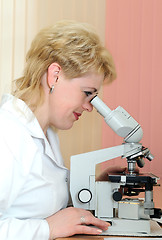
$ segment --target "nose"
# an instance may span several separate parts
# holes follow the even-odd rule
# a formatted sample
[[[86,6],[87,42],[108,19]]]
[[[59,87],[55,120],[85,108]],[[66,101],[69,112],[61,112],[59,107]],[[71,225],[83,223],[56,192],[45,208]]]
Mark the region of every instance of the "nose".
[[[91,112],[93,109],[93,105],[89,102],[85,101],[82,105],[83,109],[86,111]]]

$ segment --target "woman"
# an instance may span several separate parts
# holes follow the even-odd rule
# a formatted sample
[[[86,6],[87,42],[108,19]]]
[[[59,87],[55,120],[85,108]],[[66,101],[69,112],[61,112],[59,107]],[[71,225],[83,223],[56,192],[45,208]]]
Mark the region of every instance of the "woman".
[[[115,77],[115,69],[112,58],[108,51],[102,46],[97,35],[89,25],[70,21],[62,21],[39,32],[33,41],[27,55],[25,68],[23,77],[15,81],[13,88],[12,95],[5,95],[2,100],[0,111],[0,129],[1,133],[0,138],[1,147],[0,190],[0,239],[7,239],[46,240],[69,236],[76,234],[99,234],[108,228],[109,224],[96,218],[88,211],[71,207],[66,208],[68,203],[68,171],[64,166],[62,157],[60,152],[57,134],[52,129],[52,127],[65,130],[71,128],[76,120],[77,121],[84,111],[91,112],[93,108],[90,102],[92,98],[99,90],[104,81],[111,82]],[[92,223],[96,228],[89,227]]]

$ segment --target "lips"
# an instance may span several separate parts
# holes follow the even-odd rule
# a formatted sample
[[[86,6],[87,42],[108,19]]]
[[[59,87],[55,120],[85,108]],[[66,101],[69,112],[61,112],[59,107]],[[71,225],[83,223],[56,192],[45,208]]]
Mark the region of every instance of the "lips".
[[[74,115],[76,120],[78,120],[81,115],[81,113],[73,112]]]

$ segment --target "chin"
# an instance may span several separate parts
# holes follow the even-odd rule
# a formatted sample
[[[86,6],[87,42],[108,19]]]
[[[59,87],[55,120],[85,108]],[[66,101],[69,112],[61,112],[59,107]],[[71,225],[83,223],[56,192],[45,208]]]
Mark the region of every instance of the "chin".
[[[58,126],[58,129],[63,130],[68,130],[72,128],[73,126],[73,124],[69,125],[64,126],[66,125],[62,126]]]

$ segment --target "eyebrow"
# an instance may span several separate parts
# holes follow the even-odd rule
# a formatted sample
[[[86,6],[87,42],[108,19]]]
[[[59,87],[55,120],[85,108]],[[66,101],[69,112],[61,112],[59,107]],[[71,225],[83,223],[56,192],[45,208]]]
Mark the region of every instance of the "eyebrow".
[[[98,90],[96,88],[90,87],[84,87],[86,88],[93,89],[93,91],[92,89],[93,93],[98,93]]]
[[[98,94],[98,90],[95,88],[93,93],[96,93],[96,96]]]
[[[99,91],[95,88],[88,87],[91,89],[94,89],[93,93],[97,92]]]
[[[96,88],[94,88],[94,93],[97,92],[98,92]]]

